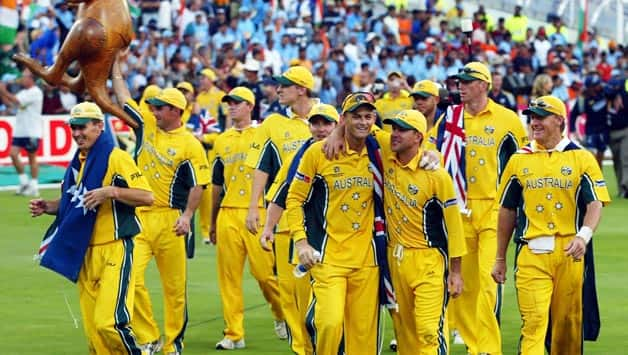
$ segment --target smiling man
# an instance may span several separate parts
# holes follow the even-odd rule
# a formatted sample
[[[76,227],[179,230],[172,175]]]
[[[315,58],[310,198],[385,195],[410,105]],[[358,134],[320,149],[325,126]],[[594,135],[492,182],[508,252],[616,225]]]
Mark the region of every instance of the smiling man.
[[[499,190],[498,246],[492,276],[496,282],[503,284],[506,279],[506,253],[510,239],[514,232],[517,247],[515,277],[518,303],[523,323],[519,348],[521,354],[544,354],[548,324],[551,331],[550,354],[583,354],[583,286],[584,278],[591,280],[593,250],[589,243],[600,220],[602,207],[610,201],[603,175],[593,155],[562,135],[565,126],[566,108],[561,100],[553,96],[544,96],[533,100],[523,113],[530,117],[533,141],[514,155],[507,164]]]
[[[377,115],[373,103],[362,93],[348,95],[342,106],[344,125],[345,148],[336,160],[326,158],[322,148],[324,142],[316,142],[304,153],[289,189],[286,205],[291,234],[298,252],[300,263],[311,268],[313,298],[307,315],[308,327],[315,353],[328,355],[337,353],[344,334],[344,351],[349,354],[376,354],[378,350],[378,298],[379,276],[378,262],[374,243],[375,223],[374,172],[371,166],[371,156],[378,147],[374,137],[369,136]],[[313,255],[315,251],[321,252],[320,260]]]
[[[30,210],[33,217],[45,214],[56,215],[56,219],[47,233],[40,250],[41,264],[78,283],[81,310],[90,353],[140,354],[141,350],[130,324],[134,299],[135,280],[133,266],[134,237],[141,231],[135,212],[135,206],[147,206],[153,204],[153,195],[147,181],[128,154],[114,146],[110,136],[104,134],[103,113],[95,103],[84,102],[72,107],[69,122],[73,137],[79,148],[66,172],[61,188],[62,197],[55,200],[30,200]]]

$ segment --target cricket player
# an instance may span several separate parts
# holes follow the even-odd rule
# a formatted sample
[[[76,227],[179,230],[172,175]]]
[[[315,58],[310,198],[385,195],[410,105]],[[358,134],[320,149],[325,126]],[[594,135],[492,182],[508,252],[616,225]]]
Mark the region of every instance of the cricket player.
[[[566,110],[564,103],[554,96],[544,96],[533,100],[523,113],[530,117],[533,141],[511,157],[502,176],[499,192],[498,246],[492,276],[500,284],[506,281],[506,253],[511,236],[514,232],[517,245],[515,279],[519,308],[523,322],[519,348],[520,354],[544,354],[546,333],[549,324],[551,331],[551,354],[583,354],[583,274],[589,265],[592,249],[587,247],[600,220],[602,207],[610,201],[604,178],[595,158],[592,154],[562,135],[565,126]]]
[[[257,130],[247,157],[246,165],[255,169],[248,215],[246,219],[247,227],[251,233],[257,235],[263,221],[260,217],[258,201],[271,186],[284,162],[290,161],[292,157],[311,136],[307,119],[315,100],[310,96],[314,85],[314,79],[310,71],[302,66],[293,66],[274,79],[279,83],[278,92],[280,104],[290,107],[291,113],[289,118],[277,113],[269,115]],[[279,282],[281,305],[286,321],[276,324],[277,335],[281,338],[288,338],[286,327],[286,322],[293,340],[299,343],[298,339],[304,336],[298,333],[302,327],[299,321],[299,312],[295,303],[292,290],[296,281],[292,273],[292,267],[289,261],[289,252],[291,241],[287,220],[283,217],[275,229],[275,252],[276,270]]]
[[[246,87],[235,87],[221,100],[229,105],[229,115],[234,125],[217,138],[214,147],[214,159],[212,165],[212,203],[210,238],[217,247],[217,271],[222,303],[223,315],[225,323],[224,338],[215,345],[217,349],[231,350],[245,347],[244,332],[244,306],[242,284],[245,258],[248,258],[251,272],[258,282],[263,295],[270,304],[276,322],[283,320],[279,299],[278,283],[273,271],[274,254],[264,252],[258,242],[260,236],[250,233],[245,224],[253,178],[253,169],[244,165],[256,128],[252,126],[252,110],[256,103],[254,93]],[[263,206],[261,197],[257,207]]]
[[[33,218],[45,213],[58,216],[42,244],[40,251],[42,265],[61,273],[60,265],[67,266],[70,261],[68,257],[80,249],[85,253],[77,256],[80,272],[63,275],[78,283],[80,305],[90,354],[141,354],[141,350],[130,324],[132,320],[135,284],[133,268],[134,237],[140,232],[140,226],[135,214],[135,206],[147,206],[153,204],[153,195],[147,181],[128,154],[114,146],[110,136],[104,134],[104,115],[96,103],[84,102],[72,107],[69,122],[73,138],[77,144],[78,151],[67,170],[61,188],[62,196],[55,200],[34,199],[30,201],[30,211]],[[64,254],[63,249],[68,246],[68,252]]]
[[[463,221],[467,253],[462,258],[462,277],[466,284],[461,295],[452,302],[449,312],[453,314],[457,328],[467,347],[469,354],[501,354],[502,350],[499,323],[502,289],[491,277],[492,259],[496,249],[497,204],[496,199],[498,183],[507,161],[527,140],[525,128],[515,113],[492,101],[488,96],[491,85],[491,74],[487,67],[478,61],[466,64],[455,77],[458,81],[462,104],[450,106],[431,132],[426,143],[426,149],[436,149],[442,153],[445,167],[452,177]]]
[[[285,210],[287,193],[297,167],[304,152],[312,143],[323,140],[332,132],[339,120],[339,114],[333,106],[326,104],[315,104],[308,115],[312,138],[305,142],[292,160],[283,164],[276,177],[275,181],[266,195],[268,203],[266,222],[260,240],[262,246],[266,251],[271,251],[274,240],[274,230]],[[300,315],[299,323],[301,327],[300,331],[301,337],[290,336],[291,347],[295,354],[301,355],[313,353],[312,345],[306,335],[305,318],[311,295],[310,279],[309,274],[295,280],[294,287],[291,291]],[[290,263],[294,266],[298,261],[297,253],[292,252],[289,256]],[[292,243],[289,251],[294,251],[294,247]]]
[[[413,108],[423,114],[427,123],[427,132],[431,129],[444,112],[441,111],[438,107],[440,100],[438,84],[430,80],[423,80],[416,83],[410,93],[410,97],[412,97],[414,101]]]
[[[448,354],[448,339],[445,329],[445,312],[449,296],[456,297],[461,293],[463,284],[460,271],[461,257],[466,252],[462,223],[451,178],[444,169],[426,170],[419,167],[422,151],[423,138],[426,134],[427,124],[424,116],[417,110],[405,110],[382,122],[393,126],[389,144],[381,145],[392,151],[384,154],[384,203],[389,240],[388,257],[393,284],[399,305],[399,310],[393,318],[399,354]]]
[[[112,69],[112,83],[119,103],[124,103],[124,109],[138,124],[135,134],[137,138],[136,159],[139,168],[144,172],[155,195],[155,203],[149,208],[141,209],[139,215],[144,231],[138,239],[134,255],[137,268],[134,329],[141,343],[151,352],[161,348],[160,331],[153,316],[152,307],[144,279],[147,264],[154,256],[159,271],[164,293],[164,308],[165,340],[163,344],[164,353],[178,354],[182,352],[185,329],[187,322],[186,289],[187,248],[191,233],[191,220],[200,201],[203,190],[211,179],[206,154],[199,141],[182,125],[181,116],[187,105],[184,95],[176,88],[162,89],[158,95],[147,100],[154,115],[143,115],[132,100],[122,77],[119,64],[116,60]]]
[[[350,95],[342,105],[344,121],[345,148],[336,160],[327,159],[322,149],[324,142],[316,142],[304,153],[289,189],[286,204],[291,233],[301,263],[311,268],[313,296],[307,318],[311,340],[316,354],[330,355],[337,354],[343,335],[346,354],[376,354],[378,350],[378,303],[379,271],[374,241],[376,226],[375,219],[374,174],[371,157],[376,155],[369,135],[376,118],[375,105],[363,95]],[[321,252],[320,260],[314,258],[314,251]]]

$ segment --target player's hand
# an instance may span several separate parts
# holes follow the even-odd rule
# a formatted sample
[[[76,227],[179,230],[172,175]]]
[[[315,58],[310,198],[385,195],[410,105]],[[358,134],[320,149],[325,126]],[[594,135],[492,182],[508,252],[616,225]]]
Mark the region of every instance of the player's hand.
[[[425,150],[427,151],[424,151],[423,155],[420,161],[420,167],[426,170],[436,170],[440,165],[440,157],[438,153],[434,151],[430,150]]]
[[[447,279],[448,291],[450,295],[454,298],[458,297],[461,293],[463,289],[463,281],[460,273],[458,272],[450,272]]]
[[[568,244],[564,249],[567,255],[572,257],[576,260],[580,260],[584,255],[586,251],[586,244],[585,240],[579,237],[574,237]]]
[[[83,202],[84,206],[88,209],[94,209],[106,200],[113,197],[113,191],[114,187],[110,186],[103,187],[91,190],[85,193]]]
[[[46,209],[47,208],[47,204],[45,200],[41,199],[34,199],[29,202],[29,206],[30,212],[32,217],[37,217],[47,212]]]
[[[216,226],[214,225],[213,224],[210,228],[209,233],[209,239],[211,243],[215,245],[217,242]]]
[[[323,146],[323,150],[326,157],[330,160],[335,160],[339,158],[339,154],[344,150],[344,133],[342,129],[334,129],[330,135],[324,140]]]
[[[272,230],[273,229],[269,230],[265,227],[260,237],[260,243],[263,249],[267,251],[272,251],[272,245],[274,242],[274,234]]]
[[[173,225],[173,230],[176,234],[178,236],[182,236],[187,235],[190,231],[190,218],[186,216],[182,215],[176,220],[174,227]]]
[[[503,284],[505,283],[506,279],[506,264],[505,260],[496,260],[491,275],[493,279],[496,283]]]
[[[306,239],[302,239],[295,243],[297,250],[300,264],[305,266],[308,269],[321,260],[316,259],[314,256],[315,249],[310,245],[308,244]]]
[[[249,207],[248,213],[246,219],[246,226],[249,232],[256,235],[260,226],[259,215],[259,210],[257,206],[253,207]]]

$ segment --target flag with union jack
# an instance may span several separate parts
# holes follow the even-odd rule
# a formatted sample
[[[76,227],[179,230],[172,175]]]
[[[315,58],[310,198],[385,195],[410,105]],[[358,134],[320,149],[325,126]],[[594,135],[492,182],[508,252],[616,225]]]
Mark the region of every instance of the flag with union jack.
[[[460,210],[463,214],[469,214],[470,212],[467,208],[466,204],[467,200],[467,192],[466,169],[465,154],[466,136],[464,128],[464,114],[463,105],[451,105],[447,110],[438,128],[438,133],[436,145],[438,149],[443,156],[445,168],[452,178]]]

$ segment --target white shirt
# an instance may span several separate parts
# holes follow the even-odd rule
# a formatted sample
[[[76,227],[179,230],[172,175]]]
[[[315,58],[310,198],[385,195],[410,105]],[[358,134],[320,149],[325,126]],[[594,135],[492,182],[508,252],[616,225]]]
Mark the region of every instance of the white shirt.
[[[16,115],[16,121],[13,133],[13,137],[32,137],[41,138],[43,130],[42,110],[43,104],[43,92],[38,86],[30,87],[32,88],[20,90],[16,95],[19,105]]]
[[[77,104],[77,97],[71,92],[59,92],[60,100],[64,109],[68,112],[70,112],[73,107]]]

